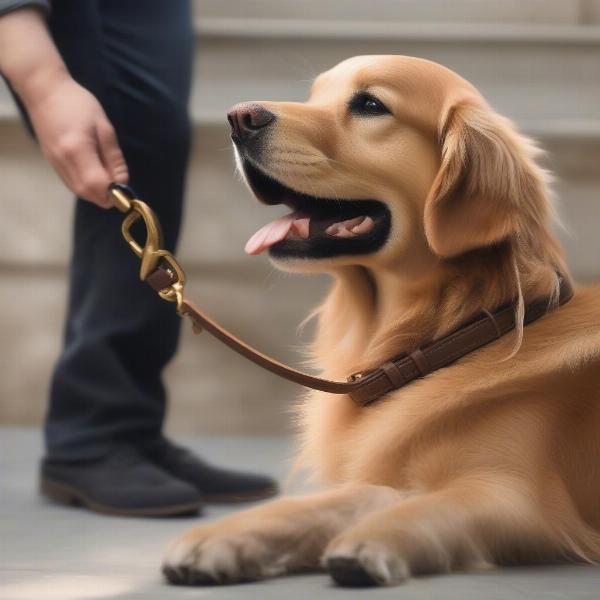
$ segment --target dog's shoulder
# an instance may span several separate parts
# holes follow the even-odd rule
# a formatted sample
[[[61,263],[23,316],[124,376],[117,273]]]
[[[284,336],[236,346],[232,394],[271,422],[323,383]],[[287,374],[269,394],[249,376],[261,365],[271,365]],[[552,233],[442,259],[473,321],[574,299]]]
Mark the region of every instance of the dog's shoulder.
[[[550,337],[564,337],[572,339],[576,338],[583,339],[587,338],[594,339],[600,334],[600,284],[588,286],[577,286],[572,299],[565,305],[558,310],[546,316],[545,319]]]
[[[514,358],[523,364],[545,363],[548,368],[556,368],[559,364],[573,369],[580,365],[589,364],[590,361],[600,362],[600,285],[593,286],[577,286],[573,298],[558,310],[552,311],[539,320],[525,328],[522,347]]]

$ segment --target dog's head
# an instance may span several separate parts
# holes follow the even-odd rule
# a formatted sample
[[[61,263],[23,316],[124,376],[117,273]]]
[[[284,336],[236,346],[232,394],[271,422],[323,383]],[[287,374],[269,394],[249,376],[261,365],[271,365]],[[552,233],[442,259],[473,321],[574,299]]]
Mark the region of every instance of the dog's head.
[[[514,130],[509,121],[494,113],[474,87],[455,73],[430,61],[402,56],[368,56],[349,59],[317,77],[306,103],[256,102],[238,104],[228,113],[238,163],[252,191],[265,205],[286,204],[292,212],[262,228],[248,243],[246,250],[253,255],[268,249],[272,258],[286,269],[328,269],[336,265],[395,266],[402,263],[421,267],[425,261],[438,261],[498,243],[519,232],[524,218],[545,220],[547,209],[543,188],[543,175],[532,160],[534,150]]]

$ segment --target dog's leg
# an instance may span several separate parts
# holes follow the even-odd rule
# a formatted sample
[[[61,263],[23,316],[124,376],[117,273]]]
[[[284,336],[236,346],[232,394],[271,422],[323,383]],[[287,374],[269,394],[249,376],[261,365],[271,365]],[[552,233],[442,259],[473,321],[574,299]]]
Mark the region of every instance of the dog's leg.
[[[450,488],[409,498],[366,517],[355,526],[343,532],[331,541],[323,556],[322,563],[337,583],[349,586],[398,584],[415,573],[447,572],[453,569],[488,568],[497,556],[531,552],[535,553],[555,547],[535,505],[526,492],[515,492],[515,487],[493,486],[454,485]]]
[[[194,585],[237,582],[258,579],[295,571],[319,568],[319,557],[330,540],[353,523],[369,513],[397,503],[402,496],[400,492],[388,487],[368,485],[353,485],[340,488],[331,492],[302,497],[289,497],[278,499],[190,530],[177,539],[169,546],[163,565],[163,571],[170,583]]]

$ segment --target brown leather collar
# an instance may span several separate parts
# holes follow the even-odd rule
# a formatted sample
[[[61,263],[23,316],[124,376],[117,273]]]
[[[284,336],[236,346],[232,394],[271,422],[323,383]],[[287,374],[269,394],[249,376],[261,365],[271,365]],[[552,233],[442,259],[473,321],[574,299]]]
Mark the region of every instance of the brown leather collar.
[[[346,382],[334,381],[313,376],[296,370],[261,353],[227,331],[184,297],[180,307],[180,314],[188,316],[194,324],[194,330],[198,333],[204,329],[238,353],[265,369],[283,378],[309,388],[335,394],[348,394],[358,405],[365,406],[371,404],[385,395],[454,362],[481,347],[496,340],[515,328],[516,305],[513,301],[492,313],[485,311],[447,335],[408,354],[401,355],[370,371],[351,375]],[[166,265],[160,265],[145,280],[156,291],[164,290],[177,281],[177,275]],[[555,308],[548,299],[541,299],[528,304],[525,309],[524,324],[530,324]],[[567,278],[560,276],[560,289],[558,307],[572,299],[573,290]]]

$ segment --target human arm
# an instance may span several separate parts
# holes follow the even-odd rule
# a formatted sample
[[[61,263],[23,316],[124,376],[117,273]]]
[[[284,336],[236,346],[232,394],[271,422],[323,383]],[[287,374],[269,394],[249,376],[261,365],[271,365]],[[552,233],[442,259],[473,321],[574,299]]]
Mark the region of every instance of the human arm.
[[[113,128],[99,103],[93,95],[72,79],[47,29],[43,14],[38,8],[26,6],[0,16],[0,71],[6,78],[26,108],[43,153],[65,183],[75,194],[104,208],[112,206],[106,196],[107,187],[111,181],[128,183],[128,170]]]

